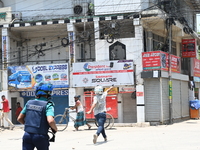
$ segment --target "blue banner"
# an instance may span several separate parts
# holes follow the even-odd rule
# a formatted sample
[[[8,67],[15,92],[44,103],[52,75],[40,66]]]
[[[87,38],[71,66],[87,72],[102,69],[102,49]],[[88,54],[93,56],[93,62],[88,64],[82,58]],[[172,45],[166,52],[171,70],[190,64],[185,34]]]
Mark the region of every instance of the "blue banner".
[[[62,89],[60,90],[53,90],[52,92],[52,96],[67,96],[68,94],[68,89]],[[35,97],[35,91],[20,91],[20,97]]]

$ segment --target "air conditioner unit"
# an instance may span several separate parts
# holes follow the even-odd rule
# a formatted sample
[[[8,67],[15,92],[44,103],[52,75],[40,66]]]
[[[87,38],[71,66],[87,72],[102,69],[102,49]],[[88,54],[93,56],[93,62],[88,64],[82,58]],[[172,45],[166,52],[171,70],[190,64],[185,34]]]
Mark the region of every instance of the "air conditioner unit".
[[[87,3],[82,3],[78,2],[80,3],[74,3],[74,5],[73,9],[74,15],[86,15],[88,12],[88,8],[89,4]]]
[[[22,13],[20,12],[16,12],[12,14],[12,19],[16,19],[21,20],[22,18]]]

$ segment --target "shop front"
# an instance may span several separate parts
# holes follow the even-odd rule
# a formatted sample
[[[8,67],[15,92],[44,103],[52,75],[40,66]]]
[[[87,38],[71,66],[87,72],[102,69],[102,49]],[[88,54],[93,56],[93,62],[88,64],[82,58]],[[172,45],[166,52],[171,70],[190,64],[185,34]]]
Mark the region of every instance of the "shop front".
[[[25,105],[28,100],[36,98],[35,97],[35,90],[37,86],[41,83],[43,83],[47,82],[52,84],[53,86],[52,98],[50,99],[54,102],[55,106],[55,115],[58,114],[63,113],[65,108],[69,106],[68,90],[69,86],[68,66],[67,62],[62,64],[48,64],[36,65],[16,66],[9,66],[8,69],[8,89],[11,91],[15,92],[20,93],[20,97],[24,98],[23,99],[22,104],[24,104]],[[18,97],[14,95],[13,95],[13,97]]]
[[[62,114],[64,112],[65,108],[69,106],[68,93],[68,89],[56,89],[58,90],[53,90],[52,95],[50,100],[53,101],[53,102],[55,105],[54,109],[55,115],[60,114]],[[28,100],[35,99],[35,91],[21,91],[20,93],[20,97],[22,97],[24,101],[24,104],[26,104]]]
[[[137,120],[135,116],[136,116],[136,109],[131,109],[133,107],[137,104],[135,102],[131,97],[131,93],[133,92],[134,80],[134,76],[133,61],[131,60],[121,60],[117,61],[112,61],[98,62],[74,63],[73,66],[73,87],[87,89],[92,89],[84,92],[84,104],[87,112],[89,110],[93,101],[93,99],[94,95],[95,95],[93,90],[95,86],[100,85],[104,87],[104,90],[109,87],[113,85],[114,86],[113,90],[109,92],[106,99],[106,103],[107,113],[110,113],[114,118],[116,123],[117,122],[128,122],[132,121]],[[121,91],[125,86],[126,88],[131,87],[131,92],[127,93],[126,91],[123,92]],[[86,118],[89,119],[94,119],[94,115],[92,114],[86,114]],[[119,93],[119,88],[121,92],[123,93]],[[131,113],[129,113],[130,111],[131,110]],[[127,96],[128,93],[128,98]]]
[[[169,68],[168,64],[169,64],[168,60],[169,54],[161,51],[154,51],[150,52],[143,52],[142,57],[143,55],[143,71],[140,76],[144,79],[144,86],[145,108],[145,122],[149,122],[153,125],[154,124],[160,124],[169,123],[170,115],[172,115],[173,121],[178,120],[185,118],[189,118],[189,99],[188,101],[189,93],[188,82],[189,80],[188,75],[184,75],[180,73],[180,57],[175,56],[170,54],[171,60],[171,71],[172,69],[171,78],[171,86],[169,86],[169,74],[168,70]],[[172,110],[170,110],[170,106],[169,93],[170,92],[169,88],[173,89],[171,93],[172,99]]]

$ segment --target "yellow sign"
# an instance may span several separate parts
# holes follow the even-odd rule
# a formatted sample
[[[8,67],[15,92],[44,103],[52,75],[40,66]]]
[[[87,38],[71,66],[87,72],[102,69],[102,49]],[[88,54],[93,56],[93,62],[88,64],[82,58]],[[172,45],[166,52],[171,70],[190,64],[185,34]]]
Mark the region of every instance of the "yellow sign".
[[[118,88],[116,87],[112,88],[108,93],[109,94],[117,94],[118,92]],[[109,88],[105,88],[104,91],[105,91]]]

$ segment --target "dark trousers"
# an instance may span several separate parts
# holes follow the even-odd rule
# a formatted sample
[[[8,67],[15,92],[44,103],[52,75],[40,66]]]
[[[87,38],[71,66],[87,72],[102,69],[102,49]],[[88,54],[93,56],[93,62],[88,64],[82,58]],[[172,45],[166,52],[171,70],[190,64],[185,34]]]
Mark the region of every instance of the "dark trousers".
[[[34,148],[37,148],[37,150],[49,150],[49,137],[48,135],[36,134],[29,133],[25,132],[23,138],[23,150],[34,150]]]
[[[98,129],[96,133],[99,137],[100,134],[100,132],[105,139],[107,137],[105,133],[104,124],[106,120],[106,113],[100,113],[96,115],[95,116],[96,120],[98,124]]]

